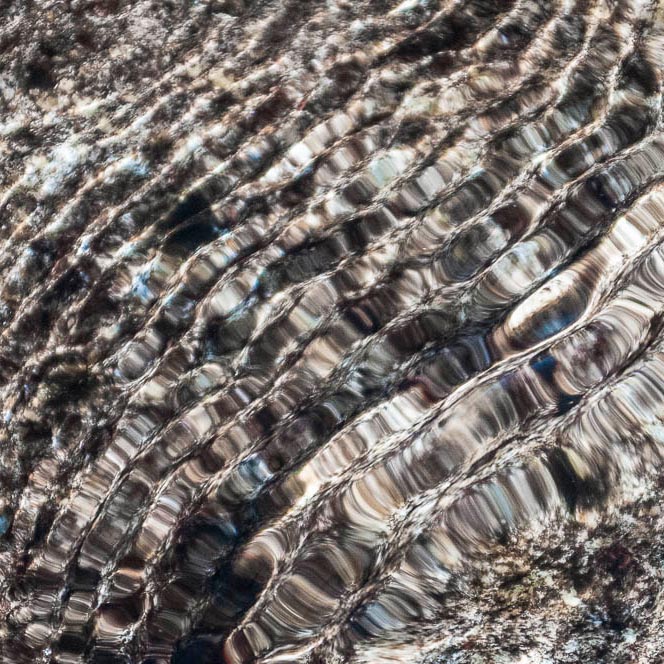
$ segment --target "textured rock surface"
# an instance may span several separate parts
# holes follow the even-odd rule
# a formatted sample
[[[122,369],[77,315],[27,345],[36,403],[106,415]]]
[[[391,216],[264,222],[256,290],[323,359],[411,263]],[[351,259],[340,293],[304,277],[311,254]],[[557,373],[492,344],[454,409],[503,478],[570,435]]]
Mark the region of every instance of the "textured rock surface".
[[[439,0],[178,0],[7,0],[0,9],[0,655],[6,664],[332,662],[483,663],[664,662],[664,527],[662,462],[664,438],[664,141],[661,88],[664,71],[664,5],[655,0]]]

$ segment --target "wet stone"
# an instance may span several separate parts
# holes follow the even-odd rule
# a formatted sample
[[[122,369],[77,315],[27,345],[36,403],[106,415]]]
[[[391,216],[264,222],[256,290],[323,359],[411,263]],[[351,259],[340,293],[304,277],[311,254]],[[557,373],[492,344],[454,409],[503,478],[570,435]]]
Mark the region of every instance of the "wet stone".
[[[664,7],[661,2],[357,0],[201,0],[195,3],[106,1],[6,2],[0,8],[0,579],[0,661],[4,664],[388,664],[575,664],[642,664],[664,661],[664,478],[664,136],[662,118]]]

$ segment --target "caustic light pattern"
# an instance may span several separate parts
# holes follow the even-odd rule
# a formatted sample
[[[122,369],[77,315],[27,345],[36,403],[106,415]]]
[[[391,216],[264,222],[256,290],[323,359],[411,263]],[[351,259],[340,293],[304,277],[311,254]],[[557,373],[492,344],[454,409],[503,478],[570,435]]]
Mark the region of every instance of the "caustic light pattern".
[[[654,0],[361,0],[219,0],[187,3],[10,1],[0,12],[0,457],[0,656],[5,664],[539,663],[664,661],[664,474],[664,128],[662,114],[664,3]]]

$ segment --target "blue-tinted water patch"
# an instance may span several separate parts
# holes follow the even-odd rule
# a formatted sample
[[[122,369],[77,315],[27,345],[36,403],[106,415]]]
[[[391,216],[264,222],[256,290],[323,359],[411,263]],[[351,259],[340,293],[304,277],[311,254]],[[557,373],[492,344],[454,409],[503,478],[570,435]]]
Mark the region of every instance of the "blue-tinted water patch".
[[[533,358],[530,363],[532,368],[536,372],[549,383],[552,383],[553,379],[553,373],[556,367],[557,362],[549,353],[540,355]]]

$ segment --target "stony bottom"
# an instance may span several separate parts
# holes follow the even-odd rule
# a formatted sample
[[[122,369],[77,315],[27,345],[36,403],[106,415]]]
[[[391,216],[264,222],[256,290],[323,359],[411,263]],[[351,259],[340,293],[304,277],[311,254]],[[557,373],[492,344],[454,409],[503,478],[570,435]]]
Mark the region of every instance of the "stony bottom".
[[[7,664],[383,664],[490,664],[639,663],[663,662],[664,457],[664,2],[657,0],[357,0],[202,0],[190,3],[113,0],[58,2],[9,0],[0,9],[0,660]]]

